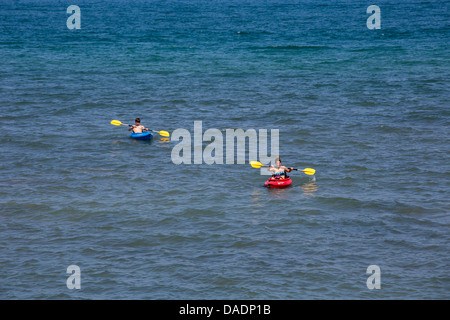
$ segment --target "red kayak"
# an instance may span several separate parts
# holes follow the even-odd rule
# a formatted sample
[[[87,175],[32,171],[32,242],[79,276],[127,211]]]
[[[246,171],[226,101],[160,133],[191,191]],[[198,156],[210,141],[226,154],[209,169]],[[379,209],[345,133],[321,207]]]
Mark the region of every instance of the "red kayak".
[[[289,177],[285,179],[279,179],[269,178],[264,184],[264,186],[268,187],[277,188],[282,188],[290,186],[292,183],[291,177],[290,179]]]

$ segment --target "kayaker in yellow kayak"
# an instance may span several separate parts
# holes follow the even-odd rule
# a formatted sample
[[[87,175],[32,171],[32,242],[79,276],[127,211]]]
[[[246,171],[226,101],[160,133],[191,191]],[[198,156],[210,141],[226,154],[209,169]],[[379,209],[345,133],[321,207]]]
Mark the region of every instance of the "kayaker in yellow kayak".
[[[284,179],[288,178],[287,172],[291,172],[294,168],[288,168],[284,166],[281,165],[281,159],[279,156],[275,158],[275,166],[271,165],[268,169],[268,170],[273,172],[272,177],[272,179]]]
[[[135,121],[135,125],[131,125],[129,129],[127,130],[129,131],[133,130],[134,133],[142,133],[144,131],[149,131],[149,129],[142,125],[140,125],[140,118],[136,118]]]

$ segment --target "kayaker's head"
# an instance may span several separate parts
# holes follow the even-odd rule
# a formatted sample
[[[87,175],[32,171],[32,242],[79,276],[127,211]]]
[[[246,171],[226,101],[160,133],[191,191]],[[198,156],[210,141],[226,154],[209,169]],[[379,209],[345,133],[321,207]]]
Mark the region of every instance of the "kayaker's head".
[[[275,159],[275,163],[277,166],[281,166],[281,159],[278,155]]]
[[[140,123],[140,118],[136,118],[135,121],[136,125],[139,125]]]

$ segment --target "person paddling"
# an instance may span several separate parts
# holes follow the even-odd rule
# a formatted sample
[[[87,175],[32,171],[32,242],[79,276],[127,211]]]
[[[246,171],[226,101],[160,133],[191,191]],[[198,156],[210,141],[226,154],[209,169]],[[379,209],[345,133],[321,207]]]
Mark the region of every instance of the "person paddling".
[[[142,133],[144,131],[149,131],[149,129],[140,124],[140,118],[136,118],[135,121],[135,125],[130,125],[130,128],[127,130],[129,131],[133,130],[134,133]]]
[[[281,165],[281,159],[279,156],[275,158],[275,166],[271,165],[268,169],[268,170],[273,172],[272,177],[272,179],[287,179],[288,177],[287,173],[292,171],[295,168],[288,168],[284,166]]]

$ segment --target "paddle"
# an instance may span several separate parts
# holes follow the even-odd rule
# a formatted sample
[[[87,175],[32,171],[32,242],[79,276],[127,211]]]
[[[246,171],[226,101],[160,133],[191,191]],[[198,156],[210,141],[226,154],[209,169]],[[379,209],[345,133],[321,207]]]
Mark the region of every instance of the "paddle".
[[[315,169],[310,168],[306,168],[302,170],[303,169],[298,169],[294,168],[293,170],[298,171],[303,171],[305,174],[310,175],[314,175],[315,173]],[[256,161],[251,161],[250,163],[253,168],[269,167],[269,166],[261,164],[260,162]]]
[[[170,136],[169,132],[165,131],[161,131],[149,130],[150,131],[159,133],[160,135],[164,137],[168,137]],[[114,125],[118,126],[125,125],[132,126],[128,124],[123,124],[123,123],[117,120],[113,120],[112,119],[111,124]]]

